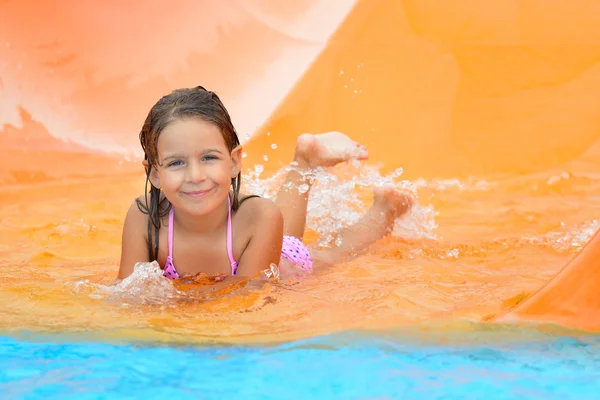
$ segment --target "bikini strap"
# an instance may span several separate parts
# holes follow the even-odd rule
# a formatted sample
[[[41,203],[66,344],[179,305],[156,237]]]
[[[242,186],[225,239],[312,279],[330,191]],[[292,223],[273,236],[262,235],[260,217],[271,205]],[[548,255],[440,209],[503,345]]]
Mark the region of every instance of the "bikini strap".
[[[173,239],[174,233],[174,222],[173,224],[174,218],[174,210],[172,206],[169,212],[169,217],[168,238],[168,258],[172,260]]]
[[[227,238],[227,245],[228,255],[231,265],[232,271],[232,275],[236,275],[237,267],[238,269],[238,264],[235,260],[233,254],[232,237],[232,233],[231,210],[231,201],[228,195],[228,215]]]

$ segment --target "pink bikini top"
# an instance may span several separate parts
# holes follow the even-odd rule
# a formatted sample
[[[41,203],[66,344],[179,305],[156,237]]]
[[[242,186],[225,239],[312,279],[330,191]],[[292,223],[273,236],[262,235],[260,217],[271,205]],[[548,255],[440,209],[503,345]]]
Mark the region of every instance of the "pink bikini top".
[[[177,272],[173,263],[172,251],[173,247],[173,240],[174,234],[173,230],[174,210],[172,206],[169,215],[168,240],[168,254],[164,268],[164,276],[172,280],[180,278],[179,274]],[[231,214],[231,202],[228,195],[228,212],[227,235],[227,247],[228,255],[231,265],[232,275],[236,275],[238,264],[234,258],[232,248],[232,237]]]

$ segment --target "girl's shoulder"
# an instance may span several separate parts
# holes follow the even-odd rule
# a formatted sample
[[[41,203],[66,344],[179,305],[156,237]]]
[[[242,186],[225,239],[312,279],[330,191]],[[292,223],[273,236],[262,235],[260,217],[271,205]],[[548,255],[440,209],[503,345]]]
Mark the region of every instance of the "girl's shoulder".
[[[144,261],[146,262],[151,261],[151,251],[148,240],[150,228],[150,216],[157,207],[153,207],[150,201],[146,201],[146,196],[142,195],[133,201],[129,207],[124,221],[122,237],[122,247],[119,274],[119,278],[123,279],[133,273],[136,263]],[[158,201],[158,208],[163,207],[160,201]]]
[[[236,212],[236,217],[242,224],[246,225],[246,224],[250,225],[267,220],[278,219],[281,215],[281,211],[277,205],[272,200],[256,196],[245,196],[240,194],[240,204],[238,209]]]

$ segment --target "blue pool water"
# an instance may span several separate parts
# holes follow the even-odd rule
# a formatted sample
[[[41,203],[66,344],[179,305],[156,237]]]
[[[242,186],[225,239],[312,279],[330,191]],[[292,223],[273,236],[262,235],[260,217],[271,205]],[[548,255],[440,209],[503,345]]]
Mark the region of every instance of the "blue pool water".
[[[0,399],[225,399],[229,398],[252,399],[450,399],[600,399],[600,337],[573,338],[551,337],[536,341],[488,341],[484,344],[428,345],[402,339],[401,335],[383,334],[379,335],[350,332],[272,347],[257,346],[237,347],[151,346],[147,344],[108,344],[93,342],[55,340],[50,337],[0,337]]]

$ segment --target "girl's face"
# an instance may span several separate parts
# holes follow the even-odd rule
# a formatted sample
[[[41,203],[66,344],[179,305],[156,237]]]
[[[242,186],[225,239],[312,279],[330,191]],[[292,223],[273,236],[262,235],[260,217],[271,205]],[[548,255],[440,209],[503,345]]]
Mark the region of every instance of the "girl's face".
[[[206,215],[215,210],[225,202],[229,193],[232,178],[239,174],[241,167],[241,145],[230,153],[220,130],[215,124],[198,118],[190,118],[176,121],[168,125],[160,134],[157,145],[158,161],[159,165],[155,169],[155,173],[151,177],[154,186],[159,187],[174,207],[193,215]]]

